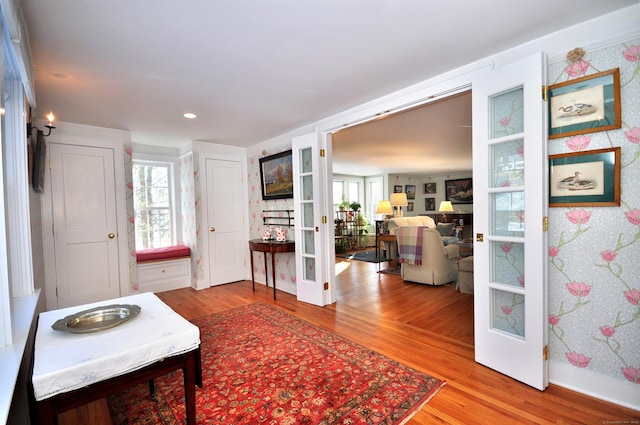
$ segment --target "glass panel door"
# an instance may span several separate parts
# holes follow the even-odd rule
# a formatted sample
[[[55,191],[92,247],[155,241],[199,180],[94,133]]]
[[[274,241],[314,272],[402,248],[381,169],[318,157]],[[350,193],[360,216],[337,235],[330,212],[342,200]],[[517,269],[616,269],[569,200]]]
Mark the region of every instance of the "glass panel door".
[[[541,94],[544,71],[544,56],[539,53],[485,75],[473,82],[474,229],[475,235],[474,253],[475,333],[476,361],[539,389],[544,389],[547,384],[547,366],[543,357],[546,340],[546,246],[542,220],[546,214],[547,184],[546,169],[545,106]]]

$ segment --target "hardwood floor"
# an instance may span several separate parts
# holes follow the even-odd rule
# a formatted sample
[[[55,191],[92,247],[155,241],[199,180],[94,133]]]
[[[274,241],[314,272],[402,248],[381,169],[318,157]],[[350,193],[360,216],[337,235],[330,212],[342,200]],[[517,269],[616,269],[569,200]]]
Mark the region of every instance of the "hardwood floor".
[[[282,292],[273,300],[272,289],[256,284],[256,292],[252,293],[250,280],[198,291],[189,288],[159,293],[159,297],[185,318],[191,319],[248,303],[261,302],[273,305],[303,319],[341,335],[394,359],[446,381],[447,385],[406,424],[412,425],[441,423],[446,424],[577,424],[640,423],[640,412],[628,409],[552,385],[542,393],[474,362],[473,341],[473,295],[458,293],[452,285],[435,287],[403,282],[398,275],[378,274],[376,264],[337,259],[337,303],[322,308],[295,301],[295,296]],[[111,424],[106,401],[102,401],[59,415],[59,425],[94,424]]]

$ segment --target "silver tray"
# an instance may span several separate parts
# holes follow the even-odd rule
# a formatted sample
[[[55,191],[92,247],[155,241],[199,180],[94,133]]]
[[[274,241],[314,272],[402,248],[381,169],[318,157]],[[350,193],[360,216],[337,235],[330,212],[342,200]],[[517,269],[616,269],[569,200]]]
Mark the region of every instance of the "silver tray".
[[[96,332],[112,328],[128,321],[136,317],[142,308],[136,305],[125,305],[119,304],[117,305],[100,306],[73,314],[66,317],[55,322],[52,326],[53,330],[72,333],[87,333]]]

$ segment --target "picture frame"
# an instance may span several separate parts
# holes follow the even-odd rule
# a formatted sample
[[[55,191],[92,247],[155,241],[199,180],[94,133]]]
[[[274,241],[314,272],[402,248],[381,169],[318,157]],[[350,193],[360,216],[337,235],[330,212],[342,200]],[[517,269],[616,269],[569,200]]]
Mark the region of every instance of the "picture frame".
[[[269,200],[293,198],[293,181],[292,158],[292,150],[288,150],[280,153],[264,157],[259,159],[262,194],[262,200]]]
[[[423,186],[423,193],[426,194],[435,194],[437,191],[437,187],[435,182],[431,183],[424,183]]]
[[[407,212],[413,212],[414,210],[414,202],[408,202],[407,208]]]
[[[414,185],[405,185],[405,192],[407,196],[407,199],[415,199],[416,191],[416,186]]]
[[[428,211],[435,211],[436,209],[436,205],[435,198],[425,198],[425,210]]]
[[[462,178],[464,179],[445,180],[445,192],[446,200],[450,201],[454,204],[469,204],[473,203],[473,185],[472,178]]]
[[[394,188],[393,193],[402,193],[402,185],[394,185]]]
[[[549,207],[593,207],[620,206],[620,186],[621,152],[620,147],[610,148],[553,155],[549,155]]]
[[[620,75],[619,68],[610,70],[552,85],[548,87],[549,139],[557,138],[621,128]]]

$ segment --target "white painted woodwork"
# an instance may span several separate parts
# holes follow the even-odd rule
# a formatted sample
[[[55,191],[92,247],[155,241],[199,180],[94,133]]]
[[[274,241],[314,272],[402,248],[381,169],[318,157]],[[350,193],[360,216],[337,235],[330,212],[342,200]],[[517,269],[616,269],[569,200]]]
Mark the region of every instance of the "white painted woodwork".
[[[138,263],[137,267],[138,273],[138,286],[139,292],[161,292],[186,287],[190,285],[190,257],[183,257],[185,258],[172,259]]]
[[[474,297],[475,355],[478,362],[541,390],[548,385],[548,365],[543,356],[543,349],[547,341],[547,278],[546,235],[543,230],[543,218],[546,214],[547,186],[547,163],[545,130],[546,106],[542,99],[542,90],[546,69],[545,56],[539,52],[477,77],[472,82],[473,95],[474,219]],[[498,187],[490,181],[492,154],[490,145],[502,141],[490,136],[490,124],[498,121],[500,117],[493,116],[489,100],[493,97],[519,87],[523,88],[523,133],[502,137],[523,140],[524,180],[527,184],[520,187]],[[491,193],[511,191],[524,191],[524,231],[522,237],[500,236],[492,235]],[[500,253],[491,249],[492,242],[504,242],[524,243],[524,287],[509,286],[492,280],[491,270],[497,267],[497,257]],[[524,333],[522,337],[496,329],[491,322],[501,310],[492,297],[496,292],[509,293],[524,297]],[[477,240],[477,234],[483,234],[484,238],[481,242]]]
[[[119,235],[116,220],[116,199],[114,161],[114,151],[110,148],[50,144],[51,183],[57,295],[57,307],[61,308],[120,297],[120,286],[118,256],[118,238],[127,235]]]
[[[204,237],[208,242],[208,254],[210,287],[245,279],[245,260],[248,249],[248,242],[244,236],[243,228],[246,224],[244,220],[243,195],[243,187],[245,180],[242,175],[242,162],[212,159],[206,159],[206,201],[207,207],[206,220],[203,227]]]

